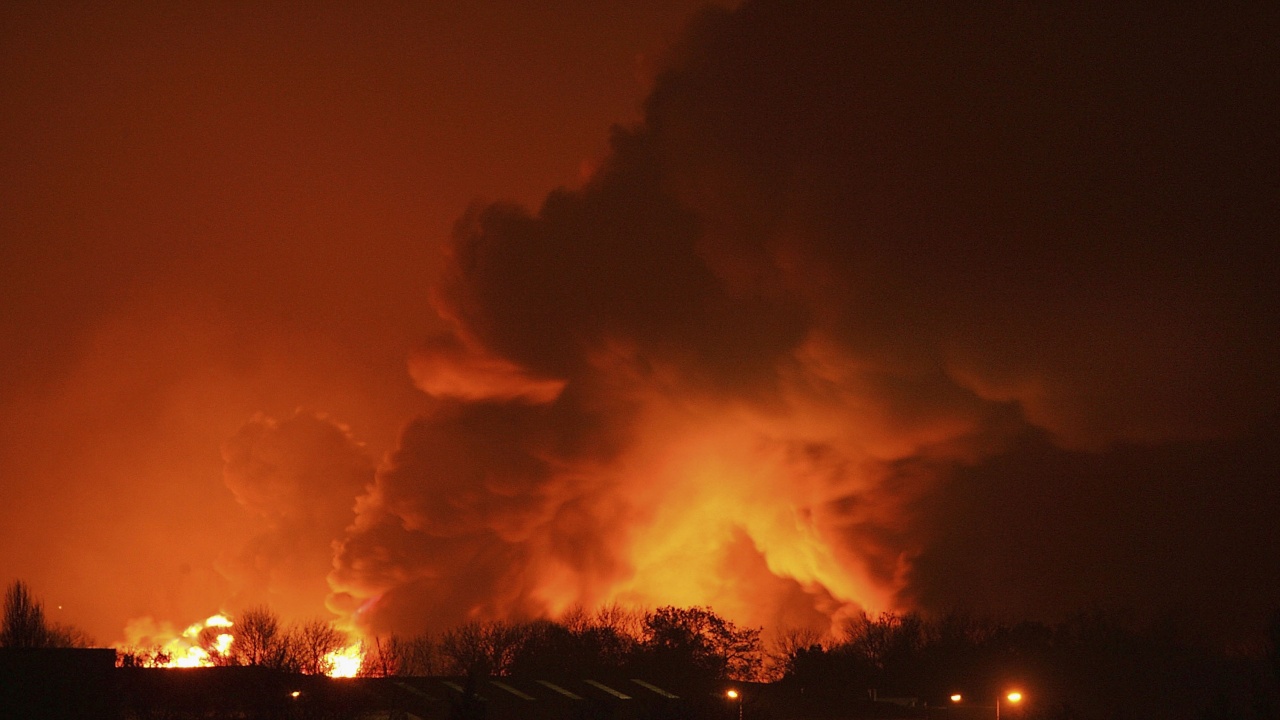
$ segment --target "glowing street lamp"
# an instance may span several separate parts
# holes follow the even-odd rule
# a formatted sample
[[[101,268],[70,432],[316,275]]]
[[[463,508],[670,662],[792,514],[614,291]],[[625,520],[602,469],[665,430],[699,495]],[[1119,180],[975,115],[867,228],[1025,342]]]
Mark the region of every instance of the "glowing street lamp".
[[[1015,705],[1021,701],[1023,696],[1021,692],[1015,690],[1007,693],[1004,698],[1009,704],[1013,704]],[[997,694],[996,701],[996,720],[999,720],[1000,716],[1001,697]]]
[[[1014,690],[1006,693],[1003,698],[1007,704],[1019,704],[1024,697],[1020,691]],[[996,720],[1000,719],[1001,696],[997,694],[995,702],[995,714]],[[954,693],[949,696],[952,703],[960,703],[963,699],[961,693]]]
[[[737,720],[742,720],[742,693],[736,691],[736,689],[730,688],[723,696],[737,701]]]

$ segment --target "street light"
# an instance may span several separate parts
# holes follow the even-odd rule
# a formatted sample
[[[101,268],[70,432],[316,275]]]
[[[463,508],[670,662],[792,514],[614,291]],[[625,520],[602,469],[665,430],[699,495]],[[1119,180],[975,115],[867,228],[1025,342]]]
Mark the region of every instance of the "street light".
[[[726,691],[726,697],[732,700],[736,700],[738,707],[738,720],[742,720],[743,716],[743,699],[738,690],[732,688]]]
[[[1015,690],[1007,693],[1005,697],[1009,704],[1017,704],[1022,700],[1022,696],[1021,692]],[[1000,705],[1001,699],[999,695],[996,696],[996,720],[1000,720]]]
[[[1014,690],[1006,693],[1004,699],[1010,704],[1017,704],[1021,702],[1023,696],[1020,691]],[[996,720],[1000,719],[1001,698],[998,694],[995,700],[995,714]],[[963,700],[961,693],[952,693],[950,697],[951,702],[958,704]]]

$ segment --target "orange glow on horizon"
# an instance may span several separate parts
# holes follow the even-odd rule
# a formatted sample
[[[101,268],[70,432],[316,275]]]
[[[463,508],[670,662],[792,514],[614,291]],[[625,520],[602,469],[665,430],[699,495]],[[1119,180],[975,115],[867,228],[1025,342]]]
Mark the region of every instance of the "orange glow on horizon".
[[[163,658],[160,667],[181,668],[206,667],[214,665],[214,653],[225,654],[233,641],[233,622],[224,615],[216,613],[202,621],[190,624],[178,634],[168,622],[157,623],[150,618],[141,618],[130,622],[126,628],[127,642],[116,645],[118,649],[128,651],[132,649],[154,650],[158,658]]]
[[[233,664],[235,660],[229,660],[236,640],[234,622],[222,613],[190,625],[180,633],[176,633],[168,622],[156,623],[152,618],[140,618],[130,622],[126,628],[126,641],[114,645],[117,650],[126,653],[144,653],[143,661],[159,668],[188,668],[213,667],[222,664]],[[336,678],[356,677],[364,665],[364,644],[358,639],[340,649],[327,654],[324,659],[324,674]]]
[[[359,674],[364,662],[363,645],[358,641],[340,650],[332,652],[326,655],[325,659],[329,669],[325,674],[334,678],[353,678]]]
[[[500,619],[531,615],[557,617],[574,607],[707,607],[739,625],[773,631],[797,627],[835,638],[846,620],[898,608],[895,600],[907,558],[883,554],[872,539],[849,540],[867,527],[894,528],[900,521],[900,498],[879,492],[883,462],[913,449],[909,438],[889,444],[876,436],[874,413],[845,415],[802,387],[787,389],[785,402],[766,407],[701,396],[674,396],[651,376],[636,378],[611,370],[604,375],[623,375],[618,391],[637,407],[631,446],[602,466],[571,462],[551,465],[544,506],[534,511],[465,519],[484,532],[528,549],[520,591],[509,599],[480,598],[468,609],[477,617]],[[350,568],[329,576],[329,605],[348,632],[391,619],[380,616],[378,599],[396,591],[399,574],[364,575]],[[394,494],[405,489],[373,483],[357,498],[350,533],[372,532],[378,522],[394,517],[402,530],[421,533],[436,518]],[[601,554],[616,562],[580,565],[558,545],[555,510],[580,500],[580,512],[608,520],[583,536],[608,544]],[[351,677],[359,674],[363,656],[357,643],[325,656],[333,677]],[[227,648],[182,648],[182,662],[206,666]],[[925,429],[917,442],[933,442],[932,430]],[[598,356],[592,361],[606,365],[617,360]],[[524,394],[522,402],[533,404],[540,399]],[[440,623],[467,619],[433,618]]]

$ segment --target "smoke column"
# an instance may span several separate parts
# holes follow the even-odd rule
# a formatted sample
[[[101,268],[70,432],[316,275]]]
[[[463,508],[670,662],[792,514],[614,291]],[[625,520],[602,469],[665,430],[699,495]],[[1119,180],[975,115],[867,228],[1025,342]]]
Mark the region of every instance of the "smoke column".
[[[1206,600],[1221,580],[1255,590],[1268,582],[1248,548],[1261,546],[1257,507],[1276,506],[1264,479],[1274,468],[1277,344],[1274,198],[1261,191],[1276,166],[1274,120],[1275,54],[1261,34],[1267,23],[1244,12],[1165,13],[1092,2],[1062,10],[980,3],[922,9],[892,4],[759,2],[701,14],[658,76],[639,125],[616,129],[611,154],[582,189],[552,192],[535,212],[505,203],[475,206],[459,221],[431,300],[450,331],[425,342],[408,366],[431,409],[411,422],[362,495],[333,562],[331,604],[375,631],[437,628],[466,619],[552,615],[576,604],[708,604],[743,624],[829,629],[852,611],[973,604],[1043,612],[1103,598],[1159,604],[1172,584],[1182,599]],[[1241,513],[1233,536],[1205,540],[1195,527],[1216,512]],[[1210,572],[1182,573],[1176,561],[1145,562],[1156,546]]]

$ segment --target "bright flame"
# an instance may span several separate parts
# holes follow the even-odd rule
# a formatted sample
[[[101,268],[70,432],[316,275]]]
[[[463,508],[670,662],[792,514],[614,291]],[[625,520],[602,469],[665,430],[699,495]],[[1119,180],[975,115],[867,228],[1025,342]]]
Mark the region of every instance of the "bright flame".
[[[154,667],[171,668],[213,667],[220,657],[229,657],[235,639],[233,622],[224,615],[213,615],[201,622],[192,623],[179,634],[168,622],[158,623],[149,617],[131,620],[125,631],[127,642],[117,643],[116,648],[130,653],[141,651],[144,661]],[[356,641],[326,655],[321,668],[329,677],[354,677],[359,674],[364,660],[362,642]]]
[[[212,655],[200,643],[201,636],[207,628],[232,628],[233,622],[221,614],[211,616],[202,622],[193,623],[184,630],[181,637],[176,639],[163,648],[170,656],[170,660],[163,667],[200,667],[213,665]],[[233,636],[229,633],[219,633],[214,642],[214,649],[221,654],[225,654],[233,641]]]
[[[338,678],[349,678],[357,676],[363,664],[363,649],[360,643],[355,643],[340,650],[329,653],[326,657],[326,663],[329,669],[326,674],[331,677]]]
[[[1011,692],[1006,696],[1008,701],[1012,703],[1016,703],[1020,702],[1022,698],[1022,693],[1015,691]]]
[[[832,537],[842,523],[873,522],[874,517],[827,518],[842,493],[855,493],[854,485],[833,492],[823,469],[802,467],[791,448],[794,440],[773,419],[744,409],[666,407],[658,405],[644,425],[654,429],[624,462],[631,463],[622,472],[651,479],[635,487],[631,505],[651,510],[628,534],[632,575],[615,584],[605,599],[631,606],[708,606],[744,625],[770,625],[790,602],[782,593],[796,593],[795,607],[809,601],[830,618],[820,632],[831,632],[843,617],[860,609],[877,610],[893,607],[892,592],[871,582],[859,559],[841,551]],[[849,470],[845,483],[856,483],[861,476]]]
[[[234,638],[231,634],[224,634],[226,633],[218,635],[215,641],[215,647],[220,654],[226,654],[229,650]]]
[[[150,618],[142,618],[130,622],[125,630],[130,642],[117,647],[127,650],[143,648],[154,648],[158,651],[156,660],[164,659],[156,666],[174,668],[208,667],[215,663],[211,652],[223,655],[227,653],[234,639],[230,630],[234,623],[224,615],[218,614],[187,626],[181,633],[176,633],[169,623],[157,623]],[[210,636],[219,628],[226,632],[218,632],[210,641]]]

